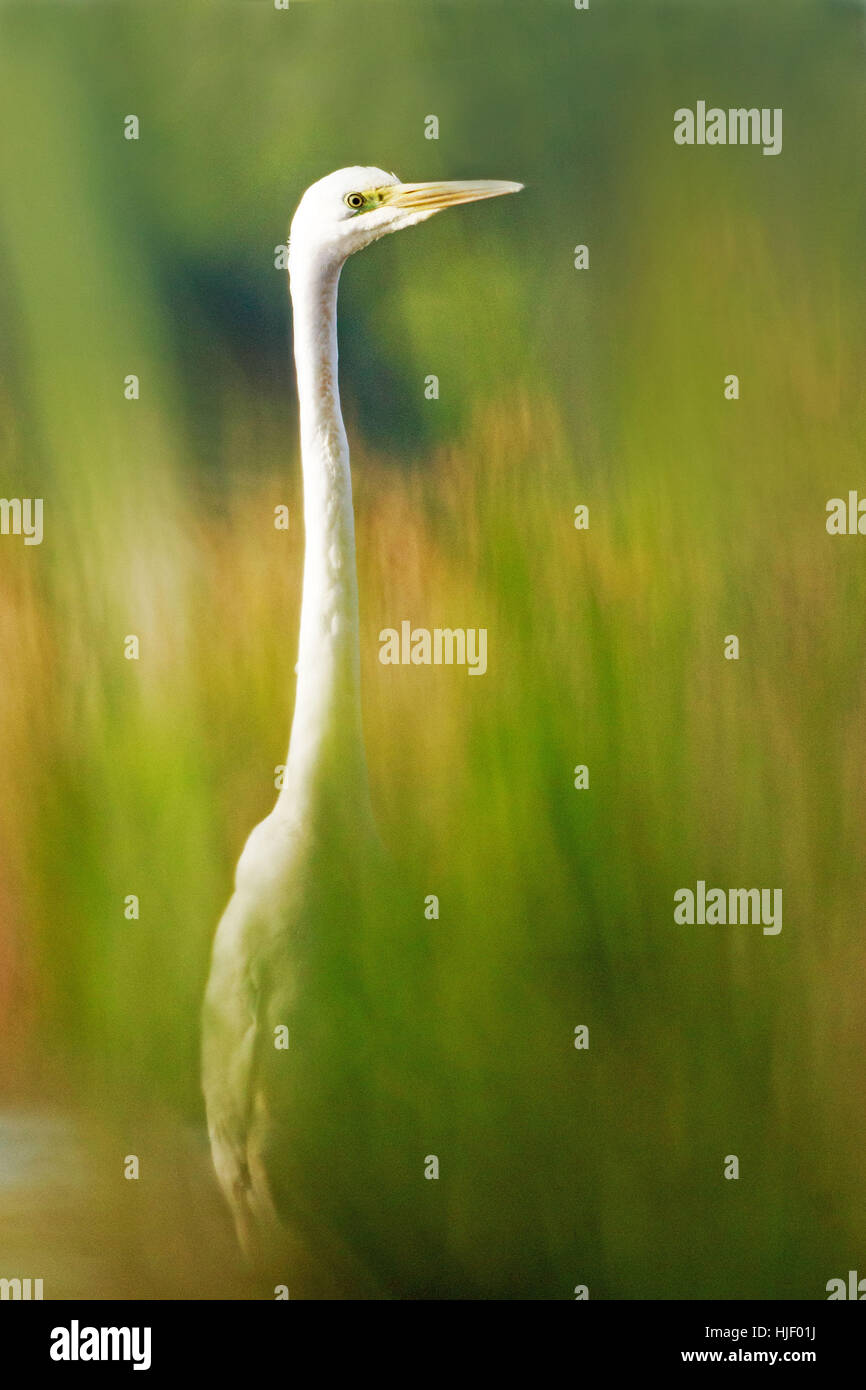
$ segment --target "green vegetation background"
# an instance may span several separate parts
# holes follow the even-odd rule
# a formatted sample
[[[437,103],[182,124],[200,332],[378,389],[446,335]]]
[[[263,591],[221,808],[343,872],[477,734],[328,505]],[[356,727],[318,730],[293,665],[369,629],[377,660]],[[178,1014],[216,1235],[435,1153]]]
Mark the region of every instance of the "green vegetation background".
[[[272,264],[300,192],[323,173],[354,162],[383,165],[407,179],[486,177],[524,180],[520,198],[454,212],[372,248],[347,266],[341,293],[341,373],[356,489],[367,749],[382,834],[406,874],[442,902],[428,933],[435,985],[427,1004],[445,1074],[417,1102],[430,1124],[410,1162],[418,1207],[390,1207],[386,1188],[345,1193],[344,1237],[375,1216],[394,1294],[567,1298],[583,1282],[593,1298],[822,1297],[827,1279],[863,1264],[865,683],[866,541],[825,535],[825,501],[862,485],[865,29],[858,7],[827,3],[545,4],[309,0],[282,14],[263,4],[0,5],[0,493],[45,498],[45,544],[0,540],[0,1075],[8,1100],[74,1108],[91,1117],[87,1184],[103,1201],[96,1235],[73,1204],[65,1232],[18,1215],[16,1259],[31,1240],[58,1292],[164,1296],[246,1289],[199,1141],[198,1014],[211,938],[247,831],[271,808],[291,712],[303,538],[286,279]],[[489,628],[489,674],[380,666],[377,633],[401,622]],[[784,150],[676,148],[672,111],[696,102],[784,108]],[[784,930],[674,926],[673,891],[696,882],[784,888]],[[123,1184],[118,1153],[139,1153],[147,1181]],[[54,1246],[99,1250],[99,1273]],[[433,1232],[421,1274],[412,1255],[419,1228]],[[440,1154],[440,1182],[422,1181],[424,1153]],[[361,957],[377,928],[374,908],[357,935]],[[125,634],[140,635],[141,661],[123,660]],[[740,402],[722,399],[727,372],[741,377]],[[124,401],[123,377],[140,375],[141,400]],[[723,660],[725,634],[740,636],[740,662]],[[141,119],[138,143],[121,138],[126,113]],[[288,534],[271,525],[277,503],[292,509]],[[589,764],[590,790],[572,789],[575,764]],[[141,920],[124,920],[126,894],[140,894]],[[589,504],[589,532],[572,527],[575,504]],[[573,269],[573,246],[586,242],[591,269]],[[390,959],[397,990],[404,964],[398,935]],[[571,1046],[578,1023],[590,1026],[589,1052]],[[426,374],[440,376],[440,401],[424,400]],[[739,1182],[721,1176],[729,1153],[740,1156]],[[439,142],[423,138],[428,113],[440,117]]]

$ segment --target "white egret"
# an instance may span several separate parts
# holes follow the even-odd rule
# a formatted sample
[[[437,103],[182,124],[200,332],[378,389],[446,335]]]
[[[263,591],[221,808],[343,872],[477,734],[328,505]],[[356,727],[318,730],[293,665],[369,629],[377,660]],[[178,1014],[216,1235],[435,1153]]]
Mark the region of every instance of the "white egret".
[[[284,782],[273,811],[252,831],[237,865],[235,890],[217,930],[203,1016],[203,1084],[215,1172],[234,1213],[239,1240],[249,1254],[288,1224],[310,1227],[340,1176],[336,1150],[322,1173],[312,1130],[334,1124],[334,1113],[365,1102],[347,1071],[374,1045],[364,1031],[367,983],[357,967],[347,966],[356,922],[351,905],[382,863],[369,797],[361,722],[358,600],[349,453],[340,407],[337,371],[337,291],[341,270],[349,255],[388,233],[423,222],[443,208],[521,190],[517,182],[402,183],[381,169],[357,167],[335,171],[307,189],[292,220],[289,253],[304,499],[305,549],[296,696]],[[288,1029],[289,1050],[278,1046],[278,1029]]]

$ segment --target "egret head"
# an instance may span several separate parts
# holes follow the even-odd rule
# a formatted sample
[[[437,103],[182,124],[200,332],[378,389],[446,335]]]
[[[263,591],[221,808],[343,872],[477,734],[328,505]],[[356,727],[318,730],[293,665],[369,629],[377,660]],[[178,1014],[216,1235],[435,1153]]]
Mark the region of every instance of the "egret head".
[[[420,223],[445,207],[519,191],[524,186],[520,183],[497,181],[439,182],[404,184],[395,175],[374,167],[353,167],[336,171],[315,183],[303,195],[291,224],[290,255],[293,260],[300,256],[339,266],[350,255],[388,233]]]

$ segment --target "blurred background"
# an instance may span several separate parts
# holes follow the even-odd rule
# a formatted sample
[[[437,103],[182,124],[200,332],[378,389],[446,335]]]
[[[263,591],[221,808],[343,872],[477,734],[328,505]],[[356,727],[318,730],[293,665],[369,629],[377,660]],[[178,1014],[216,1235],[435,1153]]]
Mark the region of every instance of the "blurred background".
[[[341,286],[341,385],[354,463],[367,750],[381,832],[416,896],[428,964],[424,1019],[438,1064],[413,1082],[419,1147],[333,1171],[337,1235],[369,1250],[386,1297],[567,1298],[583,1283],[593,1298],[814,1298],[864,1260],[864,917],[866,540],[826,535],[825,502],[863,484],[864,27],[860,6],[821,1],[604,4],[308,0],[276,13],[270,3],[30,3],[0,4],[0,493],[45,499],[45,543],[0,537],[0,1275],[44,1277],[46,1297],[250,1297],[263,1290],[242,1267],[209,1164],[198,1075],[198,1018],[211,941],[246,834],[272,807],[291,716],[303,545],[289,301],[274,255],[303,188],[335,167],[373,163],[409,180],[480,177],[524,180],[521,197],[451,212],[353,259]],[[674,146],[673,111],[697,103],[784,108],[784,152]],[[407,618],[416,625],[488,628],[489,671],[380,666],[378,632]],[[784,928],[675,926],[673,892],[697,881],[784,889]],[[389,1203],[395,1161],[418,1179]],[[389,961],[397,992],[404,963],[397,935]],[[440,1181],[423,1180],[424,1154],[439,1154]],[[440,920],[422,920],[426,893],[440,895]],[[362,956],[377,930],[374,910],[356,942]],[[740,661],[722,659],[726,634],[739,635]],[[722,1179],[726,1154],[739,1155],[740,1181]],[[741,400],[724,400],[726,374],[739,374]],[[124,1181],[123,1156],[135,1153],[143,1176]],[[575,764],[589,765],[590,789],[573,789]],[[140,140],[122,138],[127,114],[140,117]],[[576,244],[590,246],[590,269],[574,270]],[[289,532],[273,528],[276,505],[290,507]],[[140,376],[140,400],[123,398],[127,374]],[[590,1050],[574,1050],[576,1025],[590,1027]],[[122,656],[129,633],[140,637],[140,661]],[[124,918],[126,895],[140,895],[140,919]],[[572,525],[578,503],[590,509],[588,532]],[[334,1138],[318,1135],[325,1172]]]

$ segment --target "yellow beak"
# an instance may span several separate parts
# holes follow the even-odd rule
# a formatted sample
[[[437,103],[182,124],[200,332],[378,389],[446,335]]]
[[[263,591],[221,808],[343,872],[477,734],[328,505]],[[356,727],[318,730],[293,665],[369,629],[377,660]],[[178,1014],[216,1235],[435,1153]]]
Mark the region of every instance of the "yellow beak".
[[[434,211],[451,206],[521,191],[523,187],[522,183],[503,181],[457,181],[391,185],[377,190],[381,197],[382,204],[417,211]]]

